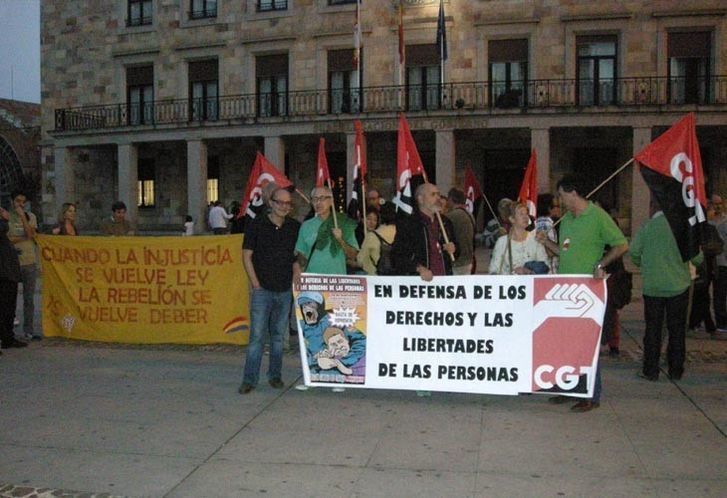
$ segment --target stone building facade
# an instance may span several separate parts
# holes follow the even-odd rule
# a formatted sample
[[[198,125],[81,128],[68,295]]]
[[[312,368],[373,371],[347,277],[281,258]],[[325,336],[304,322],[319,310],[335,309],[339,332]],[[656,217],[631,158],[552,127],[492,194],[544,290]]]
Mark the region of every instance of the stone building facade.
[[[41,177],[40,154],[40,104],[7,99],[0,99],[0,203],[3,207],[8,208],[12,190],[19,188],[25,191],[34,212],[38,210],[34,206],[40,205]]]
[[[218,198],[227,204],[241,198],[256,151],[260,150],[304,191],[313,185],[318,138],[325,136],[329,162],[345,197],[354,142],[353,121],[360,118],[366,135],[370,183],[391,197],[396,169],[396,131],[398,112],[405,112],[429,175],[443,191],[462,183],[465,166],[470,163],[490,200],[516,195],[531,149],[538,152],[539,191],[551,191],[562,174],[574,172],[596,185],[687,112],[695,112],[709,192],[727,193],[727,8],[722,1],[641,0],[586,2],[571,0],[449,0],[444,2],[448,59],[442,64],[437,46],[438,0],[365,0],[360,11],[362,42],[359,66],[354,61],[355,0],[42,0],[42,157],[44,172],[44,210],[49,216],[65,201],[78,201],[81,228],[92,231],[115,199],[123,199],[142,230],[179,230],[187,213],[200,220],[209,199]],[[597,195],[614,209],[628,232],[647,216],[648,190],[636,169],[629,167]],[[400,20],[405,48],[400,50]]]

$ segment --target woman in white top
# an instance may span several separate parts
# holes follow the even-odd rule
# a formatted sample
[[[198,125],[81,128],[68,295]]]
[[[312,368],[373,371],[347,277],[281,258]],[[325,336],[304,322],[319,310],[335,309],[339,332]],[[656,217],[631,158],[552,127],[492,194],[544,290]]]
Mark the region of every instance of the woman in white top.
[[[547,264],[548,258],[545,247],[536,240],[534,231],[530,233],[526,230],[530,223],[527,207],[521,203],[512,203],[508,219],[512,225],[507,236],[499,237],[493,250],[489,270],[489,274],[516,274],[520,275],[533,274],[533,271],[525,267],[525,263],[532,261],[540,261]]]
[[[357,256],[357,262],[368,275],[377,275],[377,267],[381,254],[381,248],[382,240],[389,245],[393,244],[396,232],[395,219],[395,209],[394,205],[389,203],[382,206],[380,213],[378,213],[379,225],[375,230],[370,230],[367,232]]]

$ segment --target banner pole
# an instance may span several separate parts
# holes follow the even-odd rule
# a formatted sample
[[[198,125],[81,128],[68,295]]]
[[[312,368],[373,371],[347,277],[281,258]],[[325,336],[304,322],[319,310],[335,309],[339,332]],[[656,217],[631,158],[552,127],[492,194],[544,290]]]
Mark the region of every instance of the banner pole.
[[[330,178],[330,175],[327,181],[328,187],[331,192],[332,198],[332,212],[334,223],[334,228],[338,229],[339,228],[337,219],[335,198],[333,195],[333,190]]]
[[[295,191],[295,192],[299,194],[310,206],[311,202],[307,196],[298,188],[296,186]]]
[[[482,192],[482,195],[487,205],[490,212],[493,216],[498,226],[501,227],[500,223],[499,218],[492,207],[492,206],[484,192]]]

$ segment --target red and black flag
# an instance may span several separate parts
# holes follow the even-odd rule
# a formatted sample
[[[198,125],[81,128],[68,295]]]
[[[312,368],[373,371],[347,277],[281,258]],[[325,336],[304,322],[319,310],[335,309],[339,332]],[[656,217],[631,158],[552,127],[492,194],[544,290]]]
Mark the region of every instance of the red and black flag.
[[[673,232],[683,260],[688,261],[699,253],[701,225],[706,219],[704,207],[707,203],[701,157],[696,134],[695,116],[691,112],[633,157],[642,165],[641,172],[651,192],[658,202]]]
[[[397,143],[397,163],[396,196],[393,202],[397,208],[397,213],[402,212],[408,214],[412,214],[414,208],[415,202],[413,198],[415,185],[414,182],[421,183],[422,178],[426,182],[426,174],[419,154],[414,141],[407,121],[403,114],[400,113]]]
[[[242,206],[236,218],[246,216],[253,220],[265,208],[262,196],[264,188],[271,182],[275,183],[279,188],[286,188],[292,185],[288,178],[271,163],[258,151],[256,157],[251,173],[250,173],[245,193],[242,202]]]
[[[476,178],[470,164],[467,164],[465,171],[464,182],[464,186],[466,201],[466,210],[476,218],[480,208],[483,199],[483,195],[479,183]]]
[[[363,186],[365,182],[367,168],[366,159],[366,152],[362,127],[360,121],[356,120],[354,123],[355,133],[355,139],[354,152],[352,160],[353,164],[353,185],[350,202],[347,209],[347,213],[349,217],[355,220],[359,220],[363,218],[362,207],[365,200],[363,196]]]

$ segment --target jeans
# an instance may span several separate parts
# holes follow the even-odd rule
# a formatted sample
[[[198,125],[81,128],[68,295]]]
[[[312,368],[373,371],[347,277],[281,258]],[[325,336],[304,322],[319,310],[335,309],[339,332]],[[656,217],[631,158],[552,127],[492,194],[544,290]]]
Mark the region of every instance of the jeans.
[[[688,290],[676,296],[670,297],[658,297],[644,296],[645,325],[643,373],[649,377],[658,377],[659,371],[659,362],[662,340],[662,329],[665,315],[669,337],[667,349],[668,371],[671,376],[679,376],[683,374],[685,358],[685,331],[687,319],[688,295]]]
[[[270,349],[268,373],[268,379],[281,379],[283,348],[283,335],[288,333],[289,316],[292,300],[292,292],[288,290],[281,292],[268,291],[262,288],[253,289],[250,301],[251,323],[250,336],[244,369],[243,382],[256,387],[259,380],[259,375],[265,339],[268,334],[270,338]]]
[[[23,332],[27,335],[34,335],[34,298],[36,282],[37,270],[35,265],[24,265],[20,267],[21,273],[21,277],[23,301]]]
[[[713,285],[713,302],[716,324],[719,329],[727,329],[727,266],[718,266],[717,277]]]

